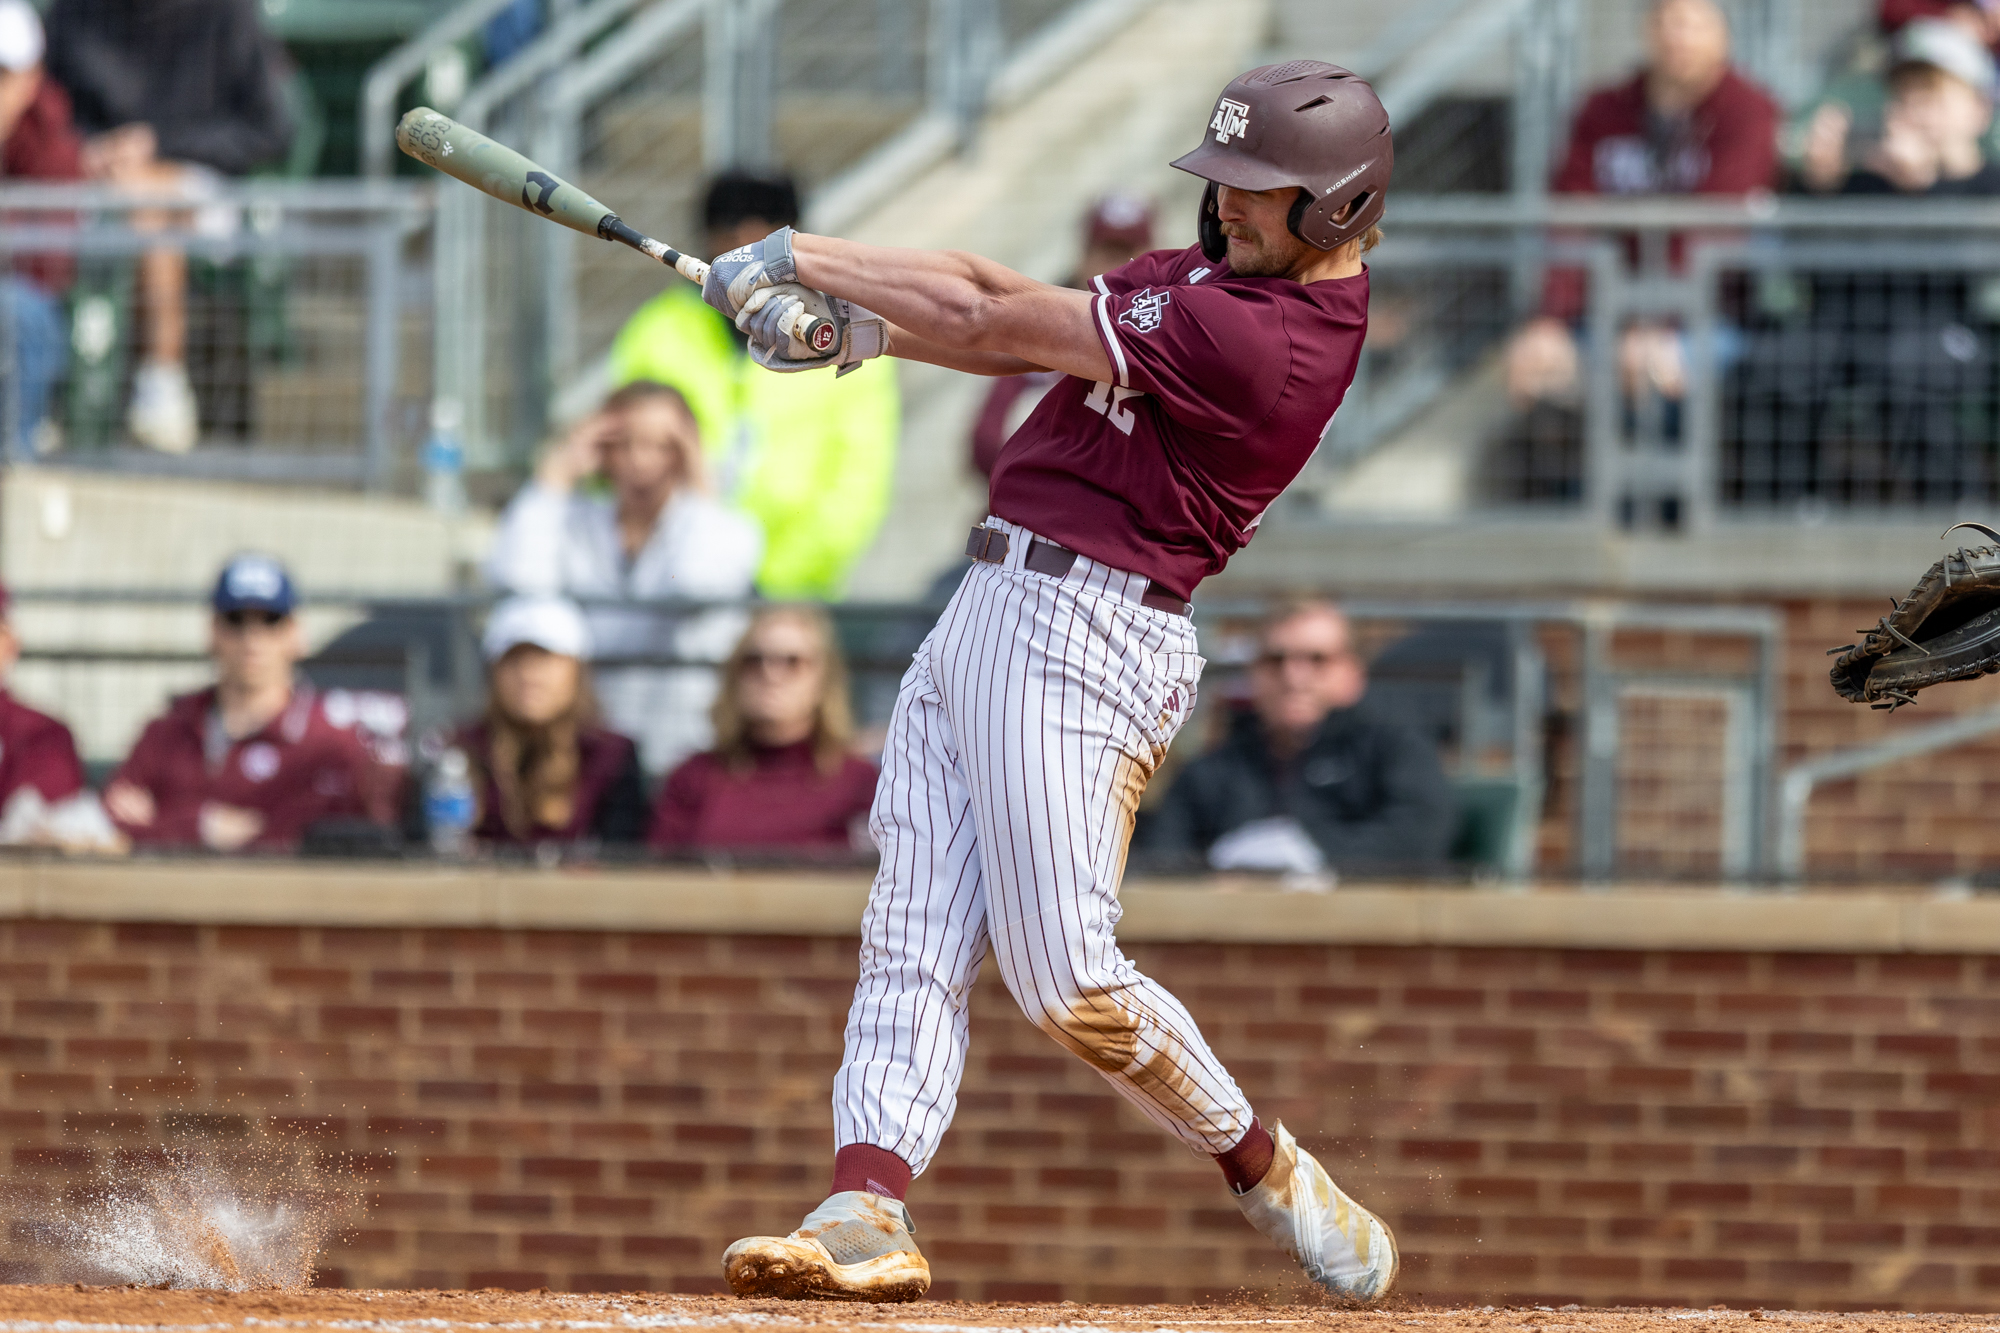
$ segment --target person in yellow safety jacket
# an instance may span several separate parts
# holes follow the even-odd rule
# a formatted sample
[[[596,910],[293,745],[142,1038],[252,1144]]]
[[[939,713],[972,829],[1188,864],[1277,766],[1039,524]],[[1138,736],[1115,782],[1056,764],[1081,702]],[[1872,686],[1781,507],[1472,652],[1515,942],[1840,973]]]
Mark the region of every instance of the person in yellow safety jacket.
[[[743,340],[692,284],[674,282],[634,314],[614,340],[610,361],[614,384],[653,379],[679,388],[695,412],[719,497],[760,523],[766,536],[757,589],[766,598],[828,600],[840,598],[853,565],[872,542],[889,507],[900,422],[900,397],[894,371],[885,358],[845,374],[772,374],[749,359]],[[704,209],[711,255],[748,243],[783,225],[797,225],[796,191],[789,181],[729,174],[711,183]]]

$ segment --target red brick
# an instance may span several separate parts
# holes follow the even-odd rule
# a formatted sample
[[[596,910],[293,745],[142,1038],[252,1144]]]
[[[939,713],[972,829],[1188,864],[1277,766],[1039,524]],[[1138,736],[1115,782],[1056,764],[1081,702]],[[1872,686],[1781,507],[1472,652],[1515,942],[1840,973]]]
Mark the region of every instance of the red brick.
[[[1476,1164],[1483,1156],[1484,1145],[1479,1140],[1461,1139],[1403,1139],[1398,1145],[1400,1158],[1405,1161],[1437,1163]]]
[[[1461,988],[1434,986],[1408,986],[1402,992],[1403,1003],[1409,1008],[1421,1010],[1476,1011],[1484,1008],[1486,992],[1475,988]]]
[[[541,1157],[522,1158],[520,1168],[523,1181],[561,1181],[577,1184],[596,1185],[602,1177],[603,1163],[593,1159]]]
[[[1743,1281],[1747,1274],[1747,1267],[1743,1260],[1719,1258],[1670,1258],[1664,1260],[1664,1276],[1671,1282],[1711,1282],[1734,1283]]]
[[[121,923],[113,927],[113,938],[118,946],[140,946],[173,951],[191,951],[199,947],[200,928],[196,926],[161,923]]]
[[[1873,1038],[1876,1055],[1887,1059],[1910,1058],[1932,1063],[1955,1063],[1959,1057],[1959,1039],[1953,1035],[1938,1033],[1882,1033]]]
[[[1739,1181],[1678,1181],[1667,1183],[1666,1200],[1668,1208],[1683,1208],[1706,1209],[1722,1207],[1742,1207],[1750,1204],[1752,1197],[1750,1184]]]
[[[319,1010],[319,1030],[326,1035],[393,1037],[398,1034],[400,1026],[400,1010],[390,1006],[346,1005],[322,1005]]]
[[[516,1217],[547,1217],[553,1214],[553,1199],[545,1194],[491,1193],[473,1193],[469,1202],[471,1211],[476,1215],[494,1215]]]
[[[1742,1055],[1748,1051],[1748,1033],[1740,1031],[1676,1029],[1662,1031],[1659,1035],[1660,1049],[1676,1054],[1725,1055]]]

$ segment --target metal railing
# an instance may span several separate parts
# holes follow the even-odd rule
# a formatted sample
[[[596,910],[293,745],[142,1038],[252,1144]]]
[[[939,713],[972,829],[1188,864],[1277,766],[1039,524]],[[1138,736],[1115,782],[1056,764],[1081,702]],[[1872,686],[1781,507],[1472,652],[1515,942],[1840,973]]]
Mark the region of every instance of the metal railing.
[[[1697,532],[1731,520],[1817,521],[1834,512],[1862,518],[2000,499],[2000,203],[1967,201],[1558,197],[1532,203],[1496,196],[1404,196],[1392,200],[1385,243],[1372,255],[1372,328],[1355,386],[1332,425],[1320,465],[1336,479],[1407,432],[1420,414],[1455,405],[1467,508],[1508,507],[1607,526]],[[1498,369],[1510,332],[1531,314],[1549,277],[1577,287],[1579,374],[1574,396],[1542,417],[1506,406]],[[1621,343],[1636,326],[1657,331],[1675,350],[1686,388],[1675,397],[1620,370]]]
[[[1432,603],[1353,601],[1344,606],[1371,658],[1375,701],[1439,744],[1455,781],[1502,789],[1486,870],[1521,881],[1539,872],[1602,881],[1633,874],[1753,882],[1775,869],[1770,818],[1780,624],[1777,612],[1754,607],[1649,606],[1611,601]],[[187,688],[203,675],[197,644],[206,599],[199,592],[29,587],[14,590],[25,653],[16,684],[24,697],[69,716],[91,757],[108,761],[172,690]],[[484,700],[475,629],[494,594],[415,598],[315,592],[307,606],[330,643],[306,667],[324,684],[402,696],[413,736],[479,714]],[[922,603],[845,604],[830,607],[852,669],[858,716],[865,725],[886,723],[900,676],[940,609]],[[1198,752],[1212,732],[1208,720],[1255,654],[1249,631],[1265,604],[1217,599],[1197,604],[1196,617],[1212,664],[1203,685],[1203,710],[1185,729],[1176,757]],[[1713,636],[1746,644],[1747,652],[1709,654],[1701,671],[1670,671],[1633,654],[1628,636],[1662,633]],[[743,604],[613,601],[584,604],[677,617]],[[597,667],[714,668],[714,661],[661,655],[600,660]],[[188,632],[170,649],[156,637],[169,610],[185,611]],[[1551,818],[1562,826],[1566,858],[1537,860]]]
[[[415,441],[431,390],[424,351],[410,328],[427,318],[418,242],[429,223],[429,191],[399,182],[283,182],[226,182],[192,192],[148,194],[91,185],[10,184],[0,188],[0,254],[11,255],[17,301],[30,301],[41,318],[0,321],[0,434],[13,461],[60,453],[66,465],[245,479],[328,482],[382,488],[396,480],[400,452]],[[126,429],[134,372],[147,351],[141,256],[161,250],[181,252],[188,259],[186,363],[201,423],[193,451],[173,455],[135,447]]]
[[[1031,95],[1153,0],[585,0],[473,86],[453,112],[460,119],[519,145],[656,234],[697,250],[703,243],[696,206],[704,177],[725,167],[792,170],[805,188],[810,225],[836,232],[901,184],[970,141],[981,118]],[[667,277],[636,272],[631,261],[462,191],[440,197],[436,347],[440,422],[457,422],[474,467],[516,461],[540,438],[555,400],[572,384],[596,384],[612,336]],[[440,46],[463,35],[482,11],[476,0],[379,65],[363,115],[372,170],[390,133],[397,94]]]

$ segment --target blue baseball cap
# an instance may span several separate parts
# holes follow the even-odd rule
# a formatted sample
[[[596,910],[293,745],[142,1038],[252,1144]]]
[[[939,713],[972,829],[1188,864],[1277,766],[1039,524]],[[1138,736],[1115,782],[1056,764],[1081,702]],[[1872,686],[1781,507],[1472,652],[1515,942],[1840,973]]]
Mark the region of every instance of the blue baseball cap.
[[[258,611],[287,616],[295,609],[298,599],[293,581],[282,564],[270,555],[247,553],[232,557],[222,569],[212,595],[212,607],[217,612]]]

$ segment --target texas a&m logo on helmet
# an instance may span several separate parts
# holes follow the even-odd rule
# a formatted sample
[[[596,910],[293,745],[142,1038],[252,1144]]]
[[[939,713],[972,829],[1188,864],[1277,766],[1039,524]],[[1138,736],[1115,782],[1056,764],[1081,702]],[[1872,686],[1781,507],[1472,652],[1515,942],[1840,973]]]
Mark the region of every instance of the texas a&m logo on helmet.
[[[1119,323],[1141,334],[1150,333],[1160,326],[1165,308],[1170,302],[1170,293],[1167,289],[1155,293],[1149,287],[1133,295],[1127,308],[1119,317]]]
[[[1219,99],[1210,127],[1216,131],[1215,138],[1217,143],[1228,144],[1232,138],[1241,137],[1246,133],[1250,109],[1247,104],[1227,98]]]

